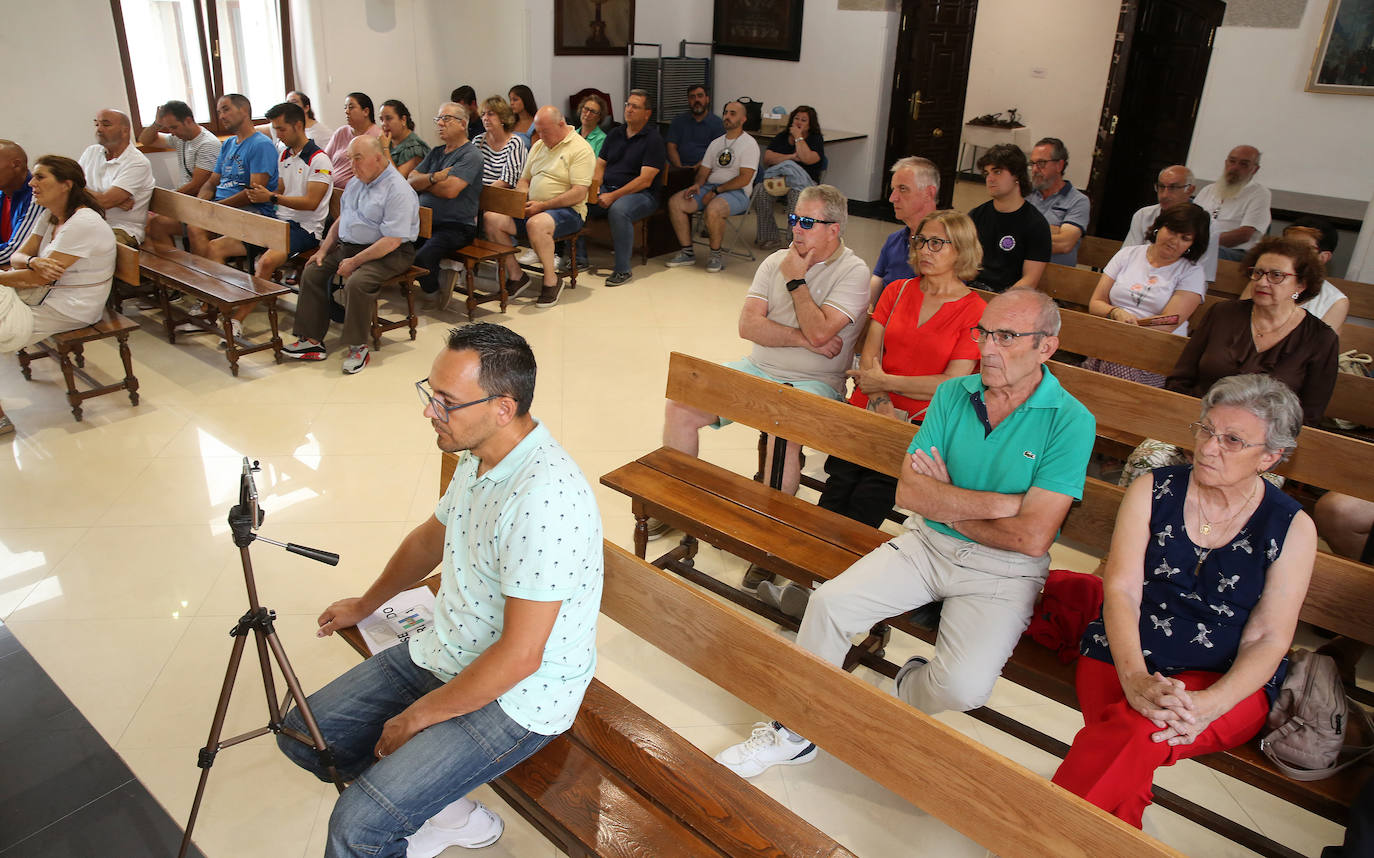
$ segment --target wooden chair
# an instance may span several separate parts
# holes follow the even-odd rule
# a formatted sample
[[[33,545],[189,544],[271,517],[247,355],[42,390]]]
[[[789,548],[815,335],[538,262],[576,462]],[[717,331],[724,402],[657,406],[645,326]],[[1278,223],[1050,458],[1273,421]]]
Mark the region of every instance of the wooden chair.
[[[382,282],[381,289],[394,285],[399,286],[406,301],[407,311],[403,318],[385,319],[380,316],[380,290],[377,296],[378,300],[373,302],[371,315],[370,334],[374,348],[380,348],[380,338],[383,333],[408,326],[410,339],[415,341],[417,334],[418,317],[415,310],[415,293],[418,288],[417,278],[428,273],[428,269],[413,265],[404,272]],[[419,210],[419,222],[418,237],[428,239],[432,233],[432,209],[422,206]]]
[[[508,290],[508,279],[504,263],[507,258],[513,258],[517,252],[516,247],[476,237],[471,244],[455,252],[451,258],[461,261],[465,269],[467,288],[466,303],[469,321],[473,320],[478,304],[499,300],[502,314],[506,311],[509,299]],[[515,190],[487,185],[481,190],[479,206],[479,233],[482,213],[492,211],[514,218],[524,217],[524,206],[527,196]],[[494,293],[479,294],[475,287],[475,275],[479,264],[490,261],[495,265],[498,290]]]
[[[578,112],[582,101],[590,95],[595,95],[601,98],[606,108],[606,114],[602,118],[600,125],[607,130],[615,124],[614,113],[615,105],[608,93],[593,87],[587,87],[569,96],[567,116],[569,125],[573,127],[575,131],[581,127],[581,120]]]
[[[52,358],[59,364],[66,384],[67,398],[77,423],[83,420],[82,402],[92,398],[121,390],[127,391],[132,405],[139,405],[138,381],[133,371],[131,353],[128,343],[130,333],[140,326],[108,306],[103,311],[102,318],[93,325],[57,334],[17,352],[21,372],[26,380],[32,380],[31,361],[43,358]],[[85,344],[111,337],[116,338],[125,374],[121,381],[102,385],[85,371]],[[138,250],[117,244],[115,279],[126,284],[138,284],[141,280],[138,262]],[[78,389],[77,378],[90,387],[84,390]]]

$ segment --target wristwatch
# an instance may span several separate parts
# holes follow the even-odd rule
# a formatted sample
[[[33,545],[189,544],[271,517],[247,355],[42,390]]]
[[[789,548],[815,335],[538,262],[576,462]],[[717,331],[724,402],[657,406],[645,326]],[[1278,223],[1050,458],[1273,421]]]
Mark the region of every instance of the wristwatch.
[[[806,284],[806,278],[796,278],[786,282],[786,287],[789,292],[793,292],[800,287]]]
[[[274,205],[278,204],[278,195],[274,193],[270,195],[270,203]]]

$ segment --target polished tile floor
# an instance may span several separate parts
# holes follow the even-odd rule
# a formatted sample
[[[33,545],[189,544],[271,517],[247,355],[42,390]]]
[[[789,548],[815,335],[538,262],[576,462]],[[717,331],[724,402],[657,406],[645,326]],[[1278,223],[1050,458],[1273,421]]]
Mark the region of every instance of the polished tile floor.
[[[226,632],[247,604],[238,557],[224,519],[236,496],[241,456],[261,460],[259,485],[267,515],[262,535],[340,552],[344,562],[332,569],[261,544],[252,550],[262,601],[280,614],[279,633],[308,691],[355,663],[342,643],[313,637],[314,618],[329,600],[362,591],[404,533],[430,513],[438,492],[439,456],[411,385],[427,373],[447,329],[466,318],[453,311],[424,314],[417,342],[391,336],[361,375],[342,377],[338,353],[322,364],[275,364],[261,353],[244,359],[241,378],[232,378],[213,338],[200,335],[169,347],[148,315],[132,342],[143,402],[135,409],[119,394],[87,402],[85,423],[72,422],[55,368],[45,365],[26,383],[13,365],[0,373],[0,400],[19,428],[0,448],[0,619],[175,820],[185,820],[197,780],[196,751],[204,743],[231,641]],[[658,445],[668,353],[674,349],[722,361],[747,352],[736,331],[738,312],[756,263],[731,259],[725,273],[663,268],[661,258],[637,269],[634,281],[613,290],[589,276],[554,309],[539,311],[523,298],[502,315],[485,306],[479,318],[508,324],[528,338],[541,365],[534,412],[566,446],[596,488],[608,539],[629,547],[632,524],[628,500],[595,484],[598,476]],[[209,857],[319,856],[335,793],[287,764],[269,740],[258,739],[220,754],[195,839]],[[814,765],[770,770],[756,784],[862,856],[983,856],[982,848],[823,753]],[[599,677],[710,753],[742,738],[761,715],[607,620],[599,632]],[[1187,762],[1160,775],[1160,783],[1309,855],[1340,839],[1340,828]],[[1067,742],[1080,724],[1078,714],[1003,682],[991,705]],[[1191,856],[1249,854],[1166,812],[1149,811],[1146,829]],[[1057,761],[959,713],[941,719],[1045,777]],[[732,469],[752,474],[756,436],[736,426],[704,435],[703,456]],[[256,667],[247,663],[231,707],[228,730],[241,731],[266,722]],[[553,848],[511,811],[506,834],[486,855],[553,856]],[[855,219],[848,242],[870,261],[892,225]],[[699,564],[728,579],[740,575],[742,564],[704,547]],[[89,364],[108,373],[119,366],[116,352],[102,343],[89,350]],[[1058,565],[1090,569],[1089,559],[1062,552]],[[899,660],[922,644],[898,639],[891,650]],[[248,320],[249,335],[266,329],[261,313]],[[75,775],[55,768],[49,777],[64,782]],[[27,692],[7,683],[5,696]]]

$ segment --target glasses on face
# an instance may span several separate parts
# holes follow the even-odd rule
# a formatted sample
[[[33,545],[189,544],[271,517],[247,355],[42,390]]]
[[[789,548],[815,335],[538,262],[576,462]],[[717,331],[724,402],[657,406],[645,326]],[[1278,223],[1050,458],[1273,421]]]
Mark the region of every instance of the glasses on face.
[[[1249,447],[1264,446],[1260,443],[1248,442],[1232,433],[1220,433],[1204,422],[1194,422],[1188,426],[1200,445],[1210,438],[1216,439],[1221,450],[1227,453],[1238,453]]]
[[[583,106],[580,111],[583,114],[590,114],[598,117],[601,113],[599,109],[593,106]]]
[[[799,226],[805,230],[810,230],[817,224],[834,224],[838,221],[820,219],[801,216],[794,214],[788,214],[788,221],[789,228],[795,228]]]
[[[500,394],[493,394],[483,398],[459,404],[449,405],[441,401],[425,386],[428,382],[428,378],[415,382],[416,390],[423,404],[433,412],[440,421],[447,424],[451,412],[499,398]]]
[[[947,246],[952,244],[952,240],[933,237],[927,237],[921,234],[915,234],[910,239],[911,246],[916,249],[920,249],[928,246],[932,253],[938,253]]]
[[[1295,273],[1276,270],[1267,270],[1256,267],[1251,267],[1245,272],[1251,281],[1258,282],[1262,279],[1272,286],[1280,286],[1288,277],[1296,277]]]
[[[1187,184],[1164,184],[1156,181],[1154,185],[1156,191],[1161,191],[1180,192],[1185,190],[1190,186]]]
[[[980,345],[990,337],[997,346],[1005,348],[1011,346],[1020,338],[1030,336],[1034,337],[1049,336],[1048,332],[1040,331],[1016,332],[1002,329],[990,331],[978,324],[969,329],[972,340]]]
[[[441,115],[435,116],[433,120],[435,124],[442,125],[455,121],[461,121],[459,116],[448,114],[443,114]]]
[[[1029,165],[1034,168],[1043,169],[1047,164],[1057,163],[1059,159],[1049,159],[1047,160],[1043,159],[1041,160],[1034,160],[1029,162]]]

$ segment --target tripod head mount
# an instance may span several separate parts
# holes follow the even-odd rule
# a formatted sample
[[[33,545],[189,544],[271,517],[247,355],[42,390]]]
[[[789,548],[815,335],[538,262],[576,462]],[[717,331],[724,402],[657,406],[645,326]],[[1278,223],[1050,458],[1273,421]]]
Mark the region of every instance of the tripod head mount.
[[[244,456],[240,478],[239,502],[229,510],[228,521],[235,546],[243,550],[255,541],[263,542],[283,548],[290,552],[333,566],[338,565],[340,558],[338,554],[291,543],[283,543],[258,535],[257,530],[265,521],[265,511],[259,505],[257,491],[253,475],[261,470],[259,462]]]

